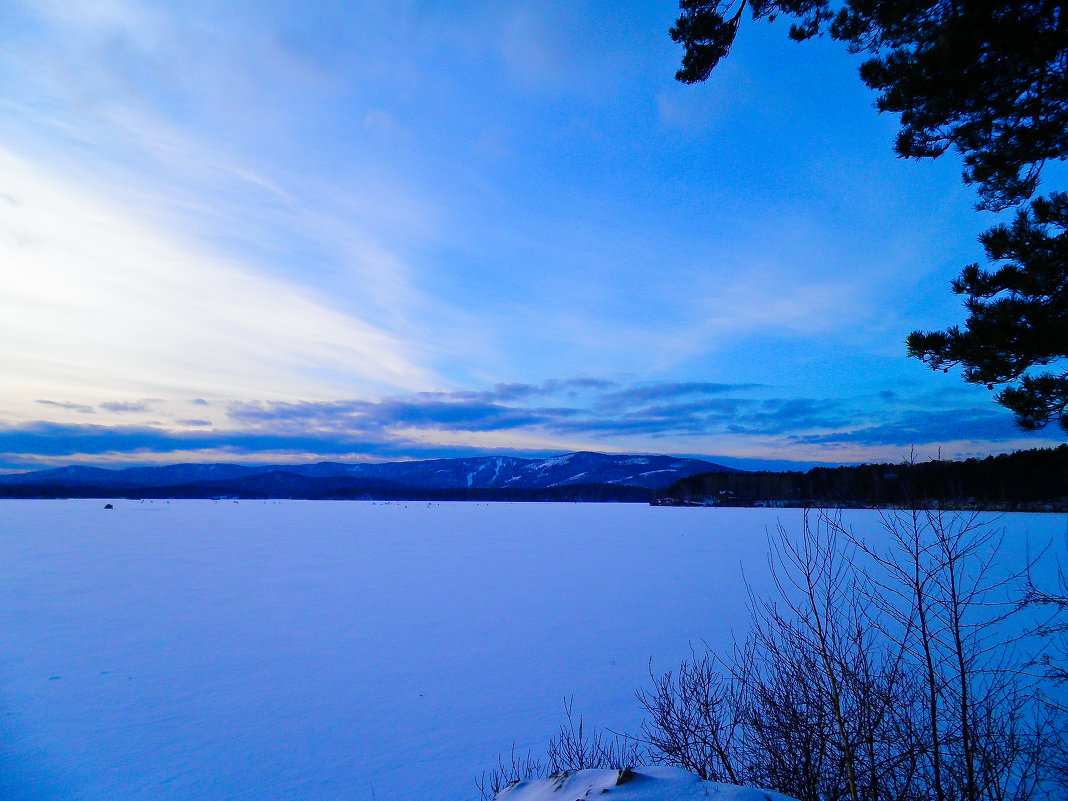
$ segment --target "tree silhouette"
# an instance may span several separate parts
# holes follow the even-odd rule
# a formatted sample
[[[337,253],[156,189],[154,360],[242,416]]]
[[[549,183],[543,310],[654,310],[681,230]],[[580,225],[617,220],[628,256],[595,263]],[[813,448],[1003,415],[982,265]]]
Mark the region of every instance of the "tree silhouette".
[[[1065,271],[1068,264],[1068,194],[1058,193],[1035,201],[1025,210],[1019,211],[1012,225],[998,225],[980,237],[990,261],[1006,263],[995,271],[984,271],[973,263],[952,283],[954,293],[968,295],[965,305],[970,314],[962,331],[956,326],[934,333],[914,332],[907,339],[909,355],[917,357],[937,370],[963,364],[962,377],[969,382],[989,385],[1013,383],[997,394],[997,401],[1014,412],[1019,426],[1034,431],[1055,420],[1068,433],[1068,370],[1028,372],[1031,368],[1058,363],[1068,352],[1068,284]]]
[[[827,0],[680,0],[681,13],[670,35],[686,48],[677,79],[687,83],[703,82],[732,46],[747,7],[754,19],[793,18],[789,35],[798,41],[825,34],[870,57],[859,67],[862,80],[878,93],[876,108],[901,115],[895,151],[904,158],[935,158],[952,149],[963,158],[963,182],[977,186],[980,209],[999,211],[1019,205],[1015,223],[993,227],[980,238],[992,262],[1006,262],[991,272],[970,264],[953,284],[953,291],[964,296],[969,317],[963,331],[956,327],[940,332],[915,332],[908,337],[908,353],[938,370],[960,365],[966,382],[1006,386],[995,398],[1015,413],[1018,425],[1031,431],[1056,420],[1066,427],[1064,412],[1068,401],[1068,371],[1056,367],[1068,359],[1068,252],[1068,203],[1060,192],[1032,201],[1046,163],[1068,159],[1068,4],[1060,0],[850,0],[836,5]]]

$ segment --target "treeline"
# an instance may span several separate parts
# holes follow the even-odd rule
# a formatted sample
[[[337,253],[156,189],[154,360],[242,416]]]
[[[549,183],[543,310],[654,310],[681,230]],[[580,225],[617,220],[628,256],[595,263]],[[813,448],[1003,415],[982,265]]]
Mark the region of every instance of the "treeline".
[[[964,461],[932,461],[892,464],[868,464],[830,468],[820,467],[807,471],[728,473],[705,473],[685,478],[658,492],[654,503],[672,504],[754,505],[768,503],[796,506],[826,505],[878,507],[903,505],[920,501],[957,507],[1053,510],[1068,508],[1068,444],[1052,449],[1035,449]]]
[[[271,473],[241,478],[190,483],[161,487],[146,486],[51,483],[0,484],[0,498],[41,499],[85,498],[138,500],[142,499],[341,500],[404,501],[444,502],[449,501],[516,502],[620,502],[649,503],[653,492],[647,488],[613,484],[593,483],[537,488],[419,488],[340,477],[310,478],[287,473]]]

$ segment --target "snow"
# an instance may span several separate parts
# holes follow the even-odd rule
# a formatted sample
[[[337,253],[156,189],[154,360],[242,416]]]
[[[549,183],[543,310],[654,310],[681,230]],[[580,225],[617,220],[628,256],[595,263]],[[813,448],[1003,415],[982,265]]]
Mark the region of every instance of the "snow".
[[[567,454],[561,456],[548,458],[542,461],[536,468],[537,472],[543,470],[553,467],[569,463],[576,454]]]
[[[678,768],[657,766],[636,768],[628,771],[604,770],[585,770],[568,773],[561,776],[510,785],[497,794],[496,801],[573,801],[591,798],[603,798],[607,801],[794,801],[787,796],[774,792],[704,781],[695,775]]]
[[[641,717],[633,692],[647,683],[650,656],[654,671],[670,669],[689,654],[689,642],[725,647],[745,623],[746,592],[739,565],[757,593],[768,590],[766,530],[777,523],[798,530],[800,510],[672,508],[629,504],[574,504],[131,501],[81,501],[0,501],[0,799],[35,801],[211,801],[367,801],[471,801],[479,796],[474,780],[512,747],[538,756],[562,720],[565,695],[589,724],[634,732]],[[1021,555],[1029,533],[1032,554],[1066,528],[1062,515],[1005,515],[998,520]],[[877,532],[877,513],[849,512],[847,520],[860,532]]]
[[[496,457],[495,459],[496,469],[491,484],[495,483],[499,480],[500,473],[504,466],[504,461],[502,457]]]

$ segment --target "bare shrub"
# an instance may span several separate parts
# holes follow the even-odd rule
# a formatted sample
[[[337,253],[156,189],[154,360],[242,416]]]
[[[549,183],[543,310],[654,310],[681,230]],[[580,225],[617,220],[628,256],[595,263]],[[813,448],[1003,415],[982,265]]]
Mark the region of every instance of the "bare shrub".
[[[1029,571],[1021,601],[1023,606],[1041,610],[1047,615],[1034,632],[1042,639],[1042,647],[1034,662],[1054,686],[1068,687],[1068,578],[1062,561],[1058,561],[1057,579],[1055,587],[1045,587],[1038,585]],[[1063,712],[1068,713],[1068,705],[1060,698],[1048,698],[1048,702],[1057,707]],[[1065,554],[1068,558],[1068,534],[1066,534],[1064,544]]]
[[[1056,582],[1052,587],[1039,585],[1029,571],[1020,603],[1022,607],[1042,612],[1044,616],[1032,631],[1041,644],[1030,666],[1037,668],[1044,680],[1039,697],[1051,720],[1050,728],[1055,732],[1047,752],[1049,757],[1046,767],[1062,793],[1068,796],[1068,613],[1068,577],[1065,572],[1064,561],[1059,559]],[[1068,533],[1064,541],[1064,555],[1068,558]]]
[[[550,741],[547,749],[548,765],[551,774],[587,769],[615,769],[620,770],[641,764],[644,760],[644,752],[639,742],[619,734],[605,732],[597,729],[586,730],[581,715],[576,718],[573,712],[573,698],[564,701],[566,721]]]
[[[920,801],[1023,801],[1051,785],[1059,741],[1052,716],[1041,710],[1013,646],[1018,628],[1008,625],[1012,605],[998,595],[1014,576],[991,577],[998,554],[998,532],[978,517],[917,509],[884,514],[889,543],[881,551],[853,537],[834,513],[807,514],[800,535],[794,539],[781,526],[769,540],[775,592],[773,598],[750,597],[751,633],[727,658],[696,654],[675,671],[653,676],[653,689],[637,694],[648,715],[641,737],[657,757],[708,778],[769,787],[808,801]],[[858,571],[858,557],[870,566]]]
[[[511,784],[549,775],[561,775],[571,771],[589,769],[612,769],[621,770],[643,764],[646,754],[638,741],[619,734],[586,728],[581,715],[575,716],[573,709],[573,698],[564,698],[565,721],[550,740],[546,750],[547,758],[545,764],[535,759],[528,753],[523,757],[516,757],[514,746],[508,763],[499,756],[497,768],[478,779],[476,783],[483,801],[494,798],[499,791]]]
[[[643,760],[680,766],[708,780],[767,787],[806,801],[1028,801],[1068,787],[1064,704],[1044,703],[1041,688],[1016,649],[1023,631],[1011,615],[1020,605],[1003,592],[1020,577],[993,570],[999,556],[1000,532],[979,516],[919,508],[883,513],[884,543],[876,547],[852,535],[836,513],[808,512],[796,538],[780,526],[769,538],[769,556],[775,591],[769,599],[750,592],[750,634],[727,654],[693,652],[676,670],[650,675],[651,687],[636,694],[647,715],[638,738],[587,732],[565,702],[567,721],[549,745],[549,773],[582,768],[625,768]],[[1068,614],[1068,589],[1062,573],[1059,590],[1042,593],[1030,583],[1025,602]],[[1046,670],[1040,681],[1068,681],[1063,640],[1060,651],[1049,649],[1037,660]],[[517,763],[514,757],[487,786],[495,792],[512,778],[530,778],[538,762]],[[1053,616],[1042,632],[1051,637],[1068,637],[1068,622]]]
[[[923,785],[936,800],[959,799],[966,801],[1022,799],[1031,797],[1036,780],[1034,766],[1041,762],[1043,716],[1034,703],[1023,661],[1016,655],[1015,644],[1023,630],[1008,620],[1014,609],[1006,591],[1019,578],[1018,574],[996,576],[993,567],[1000,558],[1001,532],[975,514],[946,513],[936,509],[915,509],[885,513],[882,523],[891,540],[883,550],[859,544],[881,569],[872,598],[892,624],[885,635],[902,646],[922,678],[924,693],[922,725],[914,734],[922,746],[918,765]]]
[[[669,671],[658,676],[649,671],[654,686],[651,691],[639,690],[636,696],[650,717],[642,725],[642,740],[661,761],[684,768],[707,780],[742,783],[744,767],[739,761],[745,702],[736,695],[745,685],[719,673],[712,656],[706,653],[699,656],[695,653],[692,660],[683,662],[676,673]]]
[[[542,763],[533,758],[529,751],[523,756],[517,755],[514,742],[507,763],[502,755],[498,755],[498,767],[488,772],[485,772],[475,781],[482,801],[489,801],[497,796],[499,791],[513,784],[546,775],[545,769]]]

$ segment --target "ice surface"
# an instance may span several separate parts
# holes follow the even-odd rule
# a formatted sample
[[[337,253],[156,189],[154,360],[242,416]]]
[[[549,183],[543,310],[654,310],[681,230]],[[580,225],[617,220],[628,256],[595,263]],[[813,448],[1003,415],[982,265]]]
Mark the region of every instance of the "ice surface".
[[[745,594],[739,564],[758,591],[767,586],[766,527],[797,528],[802,514],[795,510],[694,509],[621,504],[461,504],[322,502],[113,501],[115,510],[94,501],[0,501],[0,798],[27,801],[182,799],[461,801],[478,796],[473,779],[512,746],[539,754],[562,718],[564,696],[573,696],[587,723],[633,730],[641,716],[632,693],[648,680],[647,671],[673,668],[694,640],[722,646],[745,622]],[[1064,515],[1012,515],[1002,518],[1015,552],[1064,532]],[[861,531],[875,530],[876,514],[856,511],[847,519]]]

